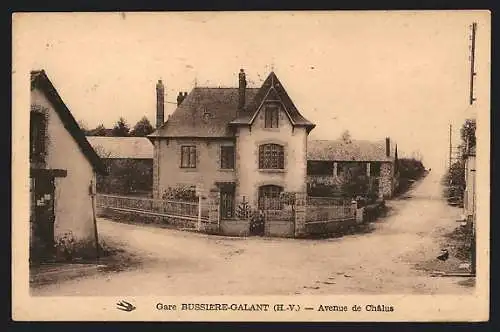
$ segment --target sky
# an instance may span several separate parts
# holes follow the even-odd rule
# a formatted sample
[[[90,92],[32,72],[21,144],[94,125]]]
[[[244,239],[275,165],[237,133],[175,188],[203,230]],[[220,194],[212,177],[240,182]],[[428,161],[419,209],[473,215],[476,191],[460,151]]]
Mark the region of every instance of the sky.
[[[154,125],[156,106],[155,83],[161,78],[166,85],[166,115],[174,111],[177,92],[191,90],[194,86],[237,87],[239,68],[245,68],[250,87],[258,87],[273,69],[302,114],[318,126],[310,134],[310,139],[336,139],[347,129],[353,139],[381,140],[387,136],[397,143],[401,156],[419,152],[426,167],[444,168],[448,154],[449,124],[452,124],[453,145],[458,143],[459,128],[466,118],[489,113],[490,19],[488,11],[423,12],[320,12],[172,13],[58,13],[18,14],[13,21],[13,70],[44,69],[75,118],[91,129],[101,123],[110,128],[121,116],[132,126],[145,115]],[[469,26],[473,21],[478,22],[476,56],[475,105],[469,106]],[[22,61],[26,66],[15,66]]]

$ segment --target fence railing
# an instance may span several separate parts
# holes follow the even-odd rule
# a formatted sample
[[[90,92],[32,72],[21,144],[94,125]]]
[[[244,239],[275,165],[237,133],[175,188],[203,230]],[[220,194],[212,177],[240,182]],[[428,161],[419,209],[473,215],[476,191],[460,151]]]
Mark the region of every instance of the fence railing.
[[[294,219],[294,214],[293,210],[289,209],[283,209],[279,210],[264,210],[264,213],[266,220],[273,221],[293,221]]]
[[[159,200],[141,197],[133,197],[113,195],[99,194],[96,197],[96,205],[101,208],[105,208],[127,212],[133,212],[149,214],[154,214],[160,216],[177,218],[189,220],[197,220],[198,216],[198,203],[180,201],[164,200]],[[208,207],[202,204],[201,215],[204,220],[208,220]]]
[[[345,199],[346,198],[338,197],[320,197],[308,196],[307,199],[307,205],[310,206],[342,206],[350,204],[350,201]]]
[[[306,223],[326,222],[333,221],[341,220],[352,219],[356,217],[356,210],[353,206],[349,205],[325,206],[316,206],[308,205],[306,215]]]

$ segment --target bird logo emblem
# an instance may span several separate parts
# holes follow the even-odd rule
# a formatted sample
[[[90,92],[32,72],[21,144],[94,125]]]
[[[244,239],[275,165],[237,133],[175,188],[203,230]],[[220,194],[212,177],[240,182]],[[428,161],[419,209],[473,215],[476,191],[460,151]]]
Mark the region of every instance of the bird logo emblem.
[[[122,300],[123,301],[118,302],[117,305],[117,309],[120,310],[128,312],[130,312],[136,309],[136,307],[130,303]]]

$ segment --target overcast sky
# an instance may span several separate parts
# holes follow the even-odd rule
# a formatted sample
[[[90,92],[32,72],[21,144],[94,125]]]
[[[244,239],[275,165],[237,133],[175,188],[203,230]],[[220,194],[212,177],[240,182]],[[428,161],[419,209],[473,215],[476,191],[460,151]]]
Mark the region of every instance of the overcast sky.
[[[447,157],[448,125],[454,124],[454,141],[458,136],[458,129],[465,118],[472,116],[481,107],[489,109],[489,14],[484,12],[422,12],[417,13],[339,12],[255,13],[152,13],[26,14],[14,22],[14,53],[29,61],[31,69],[44,69],[77,120],[81,120],[90,128],[102,123],[109,128],[122,115],[131,126],[144,115],[155,125],[155,83],[160,78],[167,84],[167,101],[175,102],[178,91],[190,91],[196,81],[199,86],[237,86],[237,72],[244,67],[251,86],[260,86],[272,67],[302,114],[318,126],[311,132],[311,138],[337,139],[344,130],[349,130],[353,139],[383,139],[386,135],[398,142],[398,149],[409,154],[419,150],[427,167],[443,168]],[[476,94],[479,102],[471,109],[468,104],[469,84],[469,25],[474,21],[478,22]],[[166,114],[172,113],[176,105],[166,104]]]

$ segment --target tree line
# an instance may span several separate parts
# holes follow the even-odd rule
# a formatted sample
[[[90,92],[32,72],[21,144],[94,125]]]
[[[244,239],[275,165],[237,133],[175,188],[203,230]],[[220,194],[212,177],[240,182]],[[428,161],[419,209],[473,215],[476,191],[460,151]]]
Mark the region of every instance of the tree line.
[[[154,129],[151,123],[148,118],[144,116],[131,128],[125,119],[121,117],[116,121],[112,128],[107,128],[102,124],[100,124],[96,127],[92,129],[87,128],[87,126],[83,122],[79,121],[79,126],[86,136],[96,136],[119,137],[144,137],[152,133]]]

